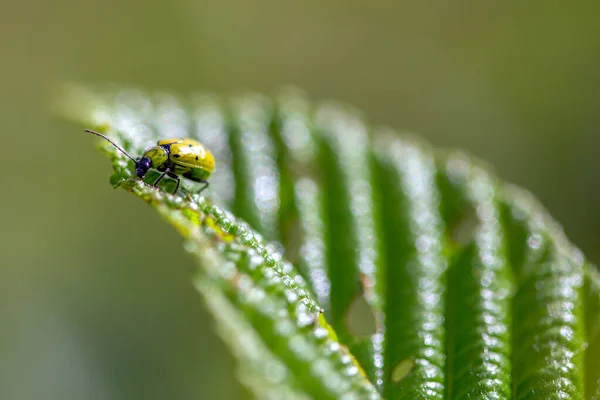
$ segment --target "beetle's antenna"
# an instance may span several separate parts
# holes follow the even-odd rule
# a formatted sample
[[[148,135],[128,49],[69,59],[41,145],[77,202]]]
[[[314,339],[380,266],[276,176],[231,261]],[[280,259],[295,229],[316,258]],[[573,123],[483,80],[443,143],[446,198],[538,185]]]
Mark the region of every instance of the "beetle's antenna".
[[[98,136],[101,137],[110,143],[116,148],[124,154],[130,159],[134,161],[137,165],[137,161],[129,155],[129,154],[103,134],[97,132],[89,129],[85,129],[85,132],[87,132]]]

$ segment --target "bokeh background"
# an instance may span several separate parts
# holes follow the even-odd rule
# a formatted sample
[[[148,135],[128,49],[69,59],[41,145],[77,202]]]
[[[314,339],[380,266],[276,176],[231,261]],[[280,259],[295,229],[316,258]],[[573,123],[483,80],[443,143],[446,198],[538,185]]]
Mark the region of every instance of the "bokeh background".
[[[188,281],[193,262],[181,252],[179,236],[136,198],[109,186],[110,165],[80,128],[55,119],[47,112],[53,86],[65,80],[95,83],[117,83],[182,93],[204,90],[225,94],[248,90],[270,93],[289,83],[303,88],[315,99],[338,99],[363,109],[371,122],[417,132],[438,147],[461,147],[493,164],[501,177],[531,189],[564,225],[568,235],[596,262],[600,261],[600,156],[600,2],[446,1],[305,1],[301,2],[218,0],[120,1],[33,0],[0,4],[0,135],[1,139],[0,212],[0,399],[243,399],[249,396],[234,380],[234,363],[212,331],[211,322]]]

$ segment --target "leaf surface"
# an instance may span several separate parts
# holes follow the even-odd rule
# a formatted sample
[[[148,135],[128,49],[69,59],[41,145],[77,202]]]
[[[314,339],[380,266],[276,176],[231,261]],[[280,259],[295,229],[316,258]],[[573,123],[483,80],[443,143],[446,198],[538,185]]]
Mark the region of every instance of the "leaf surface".
[[[150,171],[143,182],[133,177],[132,163],[105,142],[101,146],[111,158],[115,172],[110,182],[142,198],[181,233],[198,266],[193,282],[216,320],[217,330],[239,360],[240,379],[260,398],[506,399],[600,399],[600,281],[596,268],[566,239],[560,227],[527,191],[499,181],[488,167],[460,152],[439,152],[411,135],[400,135],[388,129],[371,129],[356,110],[335,103],[313,104],[299,91],[287,90],[272,98],[251,94],[224,101],[208,95],[180,97],[129,90],[101,90],[71,86],[60,97],[59,110],[69,118],[106,133],[136,157],[149,145],[163,137],[190,137],[200,140],[215,154],[217,168],[205,197],[197,196],[195,183],[184,180],[180,194],[170,195],[174,183],[165,180],[159,191],[150,186],[159,172]]]

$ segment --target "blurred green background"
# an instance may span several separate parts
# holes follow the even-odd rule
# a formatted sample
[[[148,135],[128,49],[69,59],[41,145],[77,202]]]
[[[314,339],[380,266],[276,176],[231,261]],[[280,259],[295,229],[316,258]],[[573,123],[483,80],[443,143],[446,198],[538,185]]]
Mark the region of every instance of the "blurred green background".
[[[0,399],[232,399],[249,397],[234,379],[234,363],[212,331],[212,324],[190,284],[191,259],[181,254],[181,238],[135,197],[109,187],[110,162],[95,150],[94,140],[79,127],[56,120],[47,112],[53,84],[65,81],[127,84],[182,93],[203,90],[225,94],[247,89],[268,93],[289,83],[307,90],[314,99],[333,98],[359,106],[373,123],[418,132],[437,146],[463,148],[493,164],[501,177],[531,189],[564,225],[568,235],[595,261],[600,261],[599,157],[600,99],[600,2],[444,1],[409,2],[389,1],[208,1],[176,0],[171,2],[58,0],[5,2],[0,6],[0,111],[3,171],[0,180]]]

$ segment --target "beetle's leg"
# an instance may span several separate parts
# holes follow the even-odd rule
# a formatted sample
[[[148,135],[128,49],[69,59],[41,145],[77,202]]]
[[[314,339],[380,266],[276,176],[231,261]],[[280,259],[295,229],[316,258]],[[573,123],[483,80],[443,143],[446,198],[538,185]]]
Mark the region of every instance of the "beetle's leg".
[[[169,168],[165,168],[167,169],[157,178],[153,184],[154,187],[157,187],[160,182],[164,177],[164,176],[170,172]]]
[[[177,182],[175,189],[172,194],[176,194],[180,184],[180,177],[169,169],[170,168],[166,168],[164,172],[156,179],[153,185],[155,187],[159,186],[158,185],[166,175],[176,180]]]
[[[200,180],[196,182],[203,183],[204,183],[204,186],[196,193],[199,194],[207,188],[208,188],[209,184],[209,182],[205,180]]]
[[[180,177],[176,174],[172,172],[167,169],[166,173],[167,171],[168,176],[176,180],[177,182],[175,189],[172,194],[176,194],[180,184]]]

